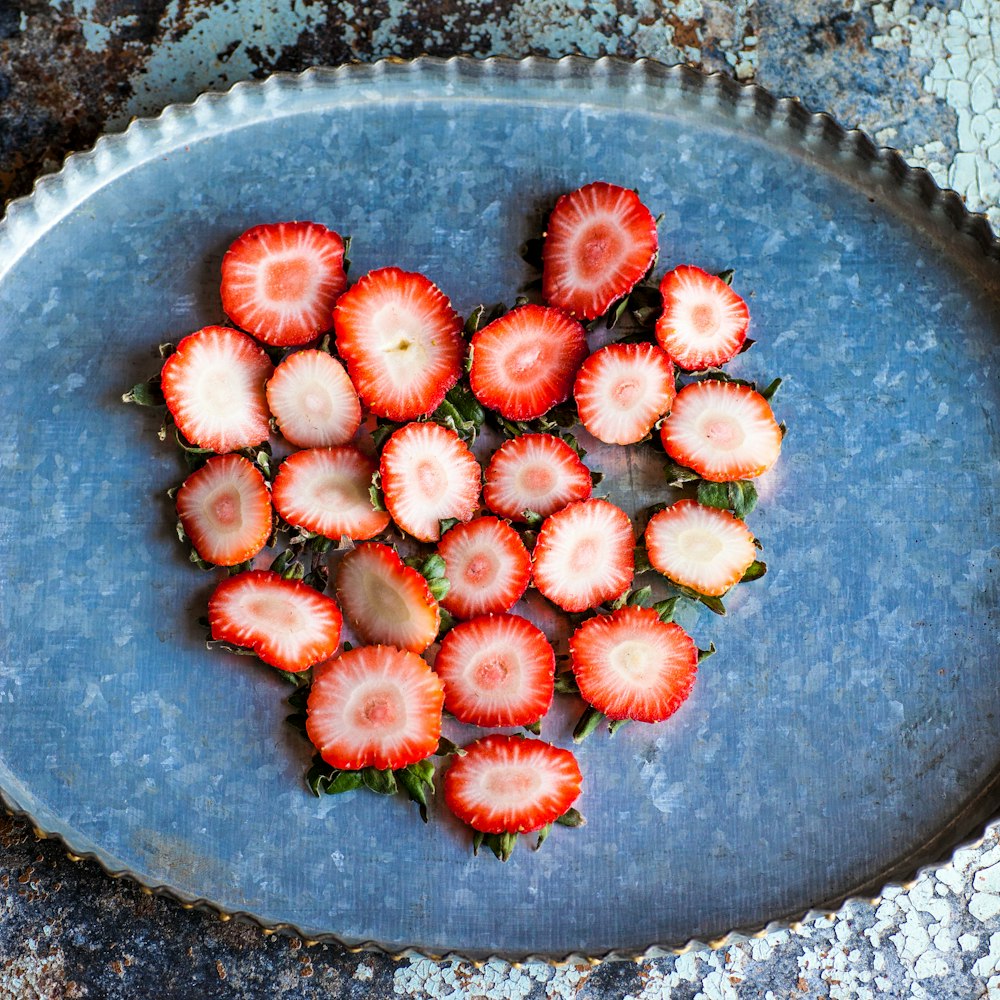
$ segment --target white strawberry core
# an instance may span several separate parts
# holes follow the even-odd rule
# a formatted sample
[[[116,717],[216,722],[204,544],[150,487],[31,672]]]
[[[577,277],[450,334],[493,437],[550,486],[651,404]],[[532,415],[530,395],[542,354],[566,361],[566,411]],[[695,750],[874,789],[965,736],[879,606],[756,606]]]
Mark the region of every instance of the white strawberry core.
[[[603,550],[599,537],[583,537],[577,539],[570,554],[568,565],[569,570],[574,573],[583,573],[588,570],[592,570],[596,560],[602,556]]]
[[[678,545],[681,555],[698,563],[707,563],[713,560],[723,551],[724,545],[720,538],[713,531],[694,528],[681,532],[678,537]]]
[[[740,422],[727,415],[719,414],[711,414],[702,420],[702,431],[704,435],[713,446],[721,450],[729,451],[739,448],[744,442],[747,436]]]
[[[541,787],[539,777],[533,768],[510,764],[500,768],[492,769],[485,774],[482,783],[483,790],[490,796],[512,804],[518,804],[524,795],[533,793]]]
[[[712,336],[717,333],[720,325],[720,318],[717,310],[712,302],[699,302],[691,308],[689,319],[691,328],[700,335],[707,336]]]
[[[622,409],[630,409],[643,397],[645,386],[636,378],[623,378],[615,383],[612,388],[611,395],[615,404]]]
[[[313,280],[313,268],[306,259],[297,256],[288,258],[279,257],[268,262],[263,270],[262,281],[265,298],[273,302],[300,301],[310,291]]]
[[[448,482],[447,474],[438,461],[429,459],[425,459],[418,462],[415,469],[416,476],[420,491],[427,499],[432,499],[441,495],[446,489]]]
[[[246,616],[254,622],[254,631],[260,636],[272,631],[278,631],[291,635],[309,625],[296,604],[286,598],[271,596],[265,594],[255,597],[246,604]]]
[[[498,561],[485,551],[480,551],[473,554],[466,565],[463,574],[464,579],[470,584],[476,586],[488,586],[496,576],[499,568]]]
[[[240,527],[242,523],[241,497],[238,490],[227,488],[209,499],[208,508],[219,529],[231,529]]]
[[[330,394],[323,385],[317,382],[313,382],[309,385],[302,398],[301,403],[304,414],[321,420],[327,418],[331,413],[333,408]]]
[[[511,674],[511,666],[501,652],[484,657],[475,663],[473,672],[475,684],[478,688],[491,691],[505,686]]]
[[[616,264],[623,255],[623,244],[616,227],[599,222],[585,230],[581,238],[583,243],[580,259],[580,269],[586,277],[602,277],[609,266]]]
[[[367,499],[361,485],[355,477],[334,474],[323,478],[315,486],[315,497],[323,506],[333,509],[339,507],[353,507]]]
[[[394,725],[399,719],[405,719],[406,712],[405,705],[397,688],[391,685],[381,686],[374,684],[362,691],[350,709],[352,720],[358,728],[372,730],[383,729]]]
[[[370,609],[370,615],[373,620],[389,621],[401,624],[410,620],[411,614],[407,604],[395,589],[386,583],[378,574],[369,572],[362,575],[362,586],[364,594],[364,600]]]
[[[552,470],[547,466],[540,464],[536,465],[525,465],[517,476],[517,492],[533,496],[546,496],[554,489],[556,478]]]
[[[412,315],[395,303],[391,303],[376,312],[371,318],[370,329],[380,337],[380,347],[386,371],[394,385],[403,388],[423,378],[429,361],[427,346],[433,347],[433,339],[430,345],[425,344],[428,334],[419,316]]]
[[[611,667],[620,677],[636,682],[641,682],[648,676],[651,666],[655,666],[659,659],[656,649],[649,644],[640,640],[633,639],[621,642],[611,651],[609,659]]]

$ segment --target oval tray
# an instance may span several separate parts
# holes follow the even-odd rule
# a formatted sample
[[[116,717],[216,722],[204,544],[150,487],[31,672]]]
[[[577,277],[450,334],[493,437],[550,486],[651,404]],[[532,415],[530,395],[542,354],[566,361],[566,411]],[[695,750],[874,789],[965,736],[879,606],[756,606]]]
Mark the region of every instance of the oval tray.
[[[997,809],[997,585],[998,247],[987,225],[893,153],[757,88],[654,63],[433,60],[309,71],[206,96],[100,142],[12,206],[0,230],[0,332],[6,377],[0,385],[3,644],[0,665],[0,785],[5,803],[80,854],[185,901],[342,944],[482,957],[635,956],[758,927],[878,889],[945,855]],[[583,830],[558,830],[537,855],[522,847],[506,865],[470,854],[467,836],[436,809],[427,828],[404,802],[362,794],[314,800],[301,785],[307,747],[284,723],[284,682],[253,661],[207,653],[196,626],[212,582],[191,567],[174,539],[166,490],[182,477],[178,458],[155,438],[155,420],[119,402],[122,390],[158,368],[154,346],[221,318],[217,285],[219,259],[234,235],[260,221],[310,217],[354,236],[354,273],[392,263],[429,273],[465,313],[478,302],[510,301],[531,274],[516,252],[556,194],[598,177],[637,188],[663,220],[660,270],[679,262],[736,270],[736,287],[750,300],[756,346],[734,367],[748,378],[786,377],[775,408],[792,429],[750,524],[765,545],[768,577],[737,592],[726,619],[690,612],[684,622],[720,652],[704,664],[692,698],[669,724],[595,734],[579,750],[586,781]],[[566,744],[572,704],[544,734]]]

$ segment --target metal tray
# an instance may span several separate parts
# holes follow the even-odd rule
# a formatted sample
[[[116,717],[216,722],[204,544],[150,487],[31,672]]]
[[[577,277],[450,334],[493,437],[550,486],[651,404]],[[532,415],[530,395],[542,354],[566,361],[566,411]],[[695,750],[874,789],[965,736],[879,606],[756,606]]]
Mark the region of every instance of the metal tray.
[[[4,802],[80,854],[178,899],[339,943],[482,957],[635,956],[765,926],[911,876],[981,827],[998,806],[998,516],[998,246],[985,221],[869,139],[757,88],[654,63],[568,60],[415,61],[283,75],[197,100],[100,142],[12,206],[0,229],[0,417],[5,432],[0,447],[0,786]],[[521,848],[506,865],[471,855],[465,834],[441,814],[424,828],[411,806],[367,794],[314,800],[300,783],[308,749],[283,722],[285,686],[263,666],[206,652],[195,624],[211,586],[176,545],[165,490],[181,477],[176,455],[156,440],[154,422],[119,402],[121,390],[156,369],[155,344],[221,319],[216,276],[222,252],[237,232],[265,219],[312,218],[354,235],[354,273],[391,263],[427,272],[463,310],[512,297],[530,274],[516,252],[553,195],[596,177],[638,187],[654,212],[663,212],[661,262],[732,268],[751,306],[756,347],[738,361],[742,375],[786,378],[775,408],[792,429],[750,524],[764,543],[770,574],[731,600],[729,616],[687,615],[698,640],[717,642],[689,702],[670,724],[595,735],[581,747],[587,827],[556,832],[537,855]],[[543,731],[565,745],[570,707]],[[648,462],[633,477],[645,496],[656,483]]]

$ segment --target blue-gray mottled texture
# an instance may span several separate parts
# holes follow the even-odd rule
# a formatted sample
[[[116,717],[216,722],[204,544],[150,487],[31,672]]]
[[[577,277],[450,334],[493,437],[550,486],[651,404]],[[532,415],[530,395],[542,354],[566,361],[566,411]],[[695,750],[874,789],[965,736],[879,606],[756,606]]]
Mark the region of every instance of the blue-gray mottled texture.
[[[18,350],[8,352],[3,405],[38,412],[3,444],[3,524],[25,547],[4,583],[4,626],[20,638],[3,666],[3,723],[30,737],[37,755],[0,753],[12,788],[23,777],[37,816],[56,815],[134,868],[157,864],[175,886],[217,886],[257,913],[269,891],[294,898],[297,922],[306,896],[335,920],[369,920],[351,936],[390,939],[365,899],[377,894],[434,947],[448,946],[440,916],[412,909],[413,893],[433,904],[442,878],[462,887],[447,915],[489,950],[537,950],[537,926],[508,916],[499,930],[478,895],[516,911],[516,889],[574,900],[570,878],[588,869],[591,893],[626,905],[564,908],[549,936],[590,926],[590,950],[721,931],[841,894],[917,847],[995,768],[989,665],[995,649],[995,527],[988,485],[995,478],[996,334],[994,281],[945,237],[912,229],[901,206],[876,200],[841,173],[735,133],[728,123],[552,105],[485,117],[433,102],[418,109],[382,106],[380,140],[357,109],[260,124],[202,142],[113,182],[17,263],[38,283],[30,297],[9,277],[0,284],[6,317],[19,310]],[[200,612],[207,587],[178,557],[161,493],[179,471],[138,416],[114,405],[121,388],[152,365],[151,345],[219,317],[211,273],[231,236],[263,215],[313,214],[356,234],[358,271],[389,261],[463,279],[451,291],[460,309],[506,295],[525,275],[511,251],[536,221],[513,195],[520,189],[550,195],[590,176],[596,164],[664,210],[671,241],[705,266],[735,265],[763,336],[742,364],[747,375],[786,374],[778,411],[794,426],[754,524],[773,567],[765,584],[732,603],[730,620],[691,623],[723,648],[705,667],[697,695],[669,731],[619,732],[611,749],[592,740],[582,753],[598,784],[613,785],[609,753],[619,768],[614,812],[592,795],[586,830],[553,837],[539,856],[512,859],[509,870],[465,861],[458,832],[431,839],[401,807],[392,811],[393,843],[376,838],[387,803],[358,800],[353,840],[341,805],[308,800],[295,786],[305,754],[281,724],[280,689],[264,671],[234,669],[222,709],[212,684],[148,683],[173,645],[198,661],[197,636],[185,623]],[[10,995],[183,995],[195,980],[201,996],[318,995],[415,987],[383,960],[323,950],[292,951],[249,930],[228,930],[85,872],[48,873],[58,853],[42,843],[28,852],[15,825],[9,829],[11,913],[4,926]],[[611,965],[583,977],[584,990],[639,993],[650,971]],[[791,946],[755,972],[758,989],[822,988],[785,968]],[[96,892],[81,918],[38,916],[63,879],[78,882],[77,899]],[[326,220],[343,176],[352,176],[352,210]],[[95,579],[102,618],[96,622],[77,597]],[[306,172],[277,191],[267,178],[288,163]],[[127,946],[113,939],[115,906],[131,914]],[[57,533],[68,566],[40,573]],[[802,621],[793,659],[777,621]],[[84,664],[45,689],[55,664],[82,658]],[[24,518],[25,497],[50,514],[43,528]],[[115,487],[94,449],[121,460]],[[447,220],[417,223],[439,202],[453,206]],[[212,854],[220,840],[239,848],[239,864]],[[647,920],[661,921],[647,940],[623,940]],[[722,906],[718,924],[703,925],[706,897]],[[499,161],[509,168],[499,188],[482,175]],[[292,824],[299,853],[275,850]],[[390,176],[370,175],[376,156],[394,163]],[[557,981],[538,974],[528,987],[544,992]],[[146,569],[120,577],[123,555]],[[262,789],[273,789],[273,811],[257,806]],[[427,973],[421,984],[431,993],[447,982]],[[338,846],[307,844],[324,829]],[[776,871],[809,895],[794,899]],[[413,113],[424,128],[403,143]],[[904,558],[921,573],[889,573]],[[202,674],[232,666],[206,657]],[[193,189],[191,176],[211,176],[213,184]],[[666,909],[661,884],[678,886]],[[155,566],[156,588],[137,584]],[[103,943],[113,957],[87,960]],[[459,976],[457,988],[486,991]]]

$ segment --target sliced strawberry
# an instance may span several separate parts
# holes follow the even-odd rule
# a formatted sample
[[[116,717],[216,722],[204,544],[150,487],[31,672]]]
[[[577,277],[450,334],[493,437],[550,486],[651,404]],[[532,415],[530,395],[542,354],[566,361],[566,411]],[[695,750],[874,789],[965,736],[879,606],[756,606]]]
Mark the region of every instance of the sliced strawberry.
[[[626,606],[609,615],[591,618],[577,629],[570,640],[572,667],[582,698],[611,720],[627,719],[651,723],[663,721],[675,712],[690,694],[697,673],[698,651],[693,641],[678,624],[663,622],[654,609]]]
[[[590,498],[593,485],[590,471],[571,446],[552,434],[527,434],[507,441],[494,453],[485,471],[484,502],[494,513],[514,521],[526,522],[525,512],[530,511],[545,517],[573,502]]]
[[[307,703],[306,733],[326,762],[337,769],[355,770],[367,767],[382,769],[404,768],[429,756],[437,749],[440,736],[443,693],[441,681],[424,660],[415,653],[381,645],[355,648],[318,666],[314,673]]]
[[[341,561],[336,580],[337,594],[346,617],[359,636],[368,643],[392,645],[419,654],[434,642],[440,626],[440,611],[424,577],[416,570],[406,565],[390,546],[367,541],[346,554]]]
[[[682,500],[653,515],[648,524],[644,536],[650,563],[656,570],[676,583],[708,596],[720,596],[740,580],[757,557],[753,536],[743,521],[726,511],[701,505],[693,500]]]
[[[343,618],[335,601],[300,581],[286,579],[276,572],[255,570],[236,574],[220,582],[209,600],[208,616],[213,639],[252,649],[262,661],[285,671],[299,672],[331,656],[338,647]]]
[[[668,412],[676,394],[673,365],[665,353],[655,345],[648,343],[619,344],[604,346],[587,358],[578,372],[573,390],[581,422],[594,437],[606,443],[625,445],[638,442],[647,436],[658,419]]]
[[[681,265],[664,275],[659,285],[664,307],[656,323],[656,337],[660,344],[680,368],[690,371],[721,365],[736,355],[744,344],[749,324],[749,312],[745,302],[723,279],[690,265]]]
[[[267,344],[282,346],[304,344],[330,329],[332,308],[348,284],[343,264],[344,244],[339,235],[314,222],[282,222],[255,226],[235,240],[223,258],[221,292],[223,309],[233,322]]]
[[[514,309],[476,332],[471,341],[472,361],[469,377],[472,392],[483,405],[496,411],[509,420],[530,420],[542,415],[555,405],[569,399],[577,369],[588,353],[584,328],[560,309],[531,304],[527,304]]]
[[[782,434],[768,403],[759,393],[744,385],[711,379],[686,385],[678,393],[669,415],[660,426],[661,440],[668,455],[680,464],[691,469],[707,481],[725,482],[756,477],[772,466],[780,454]]]
[[[629,518],[622,510],[605,500],[593,499],[571,504],[547,518],[542,524],[534,550],[533,583],[543,595],[558,606],[569,612],[582,611],[619,596],[631,584],[634,568],[634,539]]]
[[[444,777],[444,796],[449,809],[460,819],[476,830],[486,833],[524,833],[538,830],[562,816],[578,797],[582,786],[582,775],[575,757],[570,751],[553,746],[540,740],[495,734],[483,738],[465,747],[466,755],[454,757]]]
[[[430,422],[414,422],[399,428],[386,441],[381,455],[380,474],[386,507],[397,525],[416,538],[425,541],[436,541],[440,536],[440,520],[453,518],[466,522],[471,518],[479,503],[482,473],[479,464],[469,449],[454,431]]]
[[[560,197],[549,218],[543,246],[543,296],[546,301],[582,319],[593,319],[602,315],[614,302],[628,294],[653,264],[658,245],[655,219],[633,191],[606,182],[595,182]]]
[[[435,410],[459,378],[465,350],[462,321],[443,292],[425,276],[389,267],[366,273],[338,302],[334,314],[337,350],[346,363],[353,382],[363,402],[373,414],[396,421],[407,421]]]
[[[474,520],[456,525],[443,535],[438,546],[438,553],[444,558],[450,589],[440,603],[455,617],[465,619],[479,615],[506,612],[517,602],[527,588],[531,574],[531,558],[518,533],[507,523],[492,517],[482,517]]]
[[[164,363],[161,375],[162,389],[168,409],[179,431],[192,444],[220,454],[263,443],[270,435],[269,415],[265,395],[265,384],[273,371],[272,363],[262,348],[248,335],[226,327],[210,326],[184,337]]]
[[[553,696],[555,657],[552,647],[541,630],[518,615],[501,614],[480,616],[456,625],[444,637],[434,665],[445,686],[445,707],[460,722],[487,727],[528,725],[538,721],[549,708]]]
[[[370,493],[372,478],[376,471],[375,462],[351,446],[301,450],[290,455],[281,463],[273,485],[273,502],[276,510],[290,525],[336,540],[345,537],[360,540],[370,538],[384,530],[389,524],[389,514],[374,509]]]
[[[357,394],[343,366],[327,352],[319,350],[302,350],[289,355],[280,362],[266,387],[267,402],[283,436],[292,444],[303,448],[341,445],[350,441],[361,424],[361,408]]]
[[[262,473],[247,459],[237,454],[211,456],[202,467],[191,474],[177,491],[176,507],[183,530],[199,556],[205,561],[221,566],[234,566],[253,558],[265,545],[272,529],[273,515],[269,493]]]

